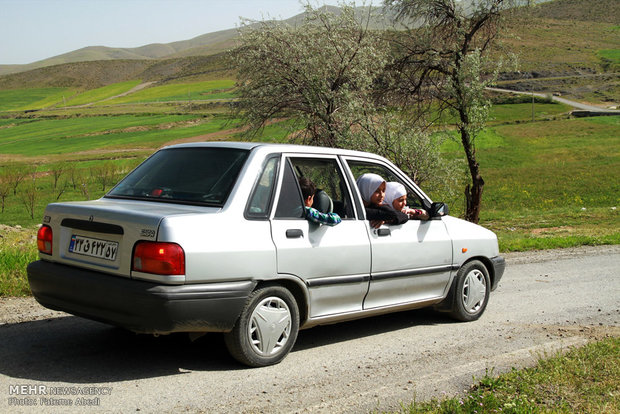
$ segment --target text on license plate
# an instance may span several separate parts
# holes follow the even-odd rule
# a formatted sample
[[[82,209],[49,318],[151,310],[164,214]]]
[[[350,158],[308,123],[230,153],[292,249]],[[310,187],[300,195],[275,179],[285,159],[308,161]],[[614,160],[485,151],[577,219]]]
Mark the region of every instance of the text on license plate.
[[[83,255],[109,260],[115,260],[118,249],[118,242],[109,241],[75,235],[72,235],[69,250],[70,252]]]

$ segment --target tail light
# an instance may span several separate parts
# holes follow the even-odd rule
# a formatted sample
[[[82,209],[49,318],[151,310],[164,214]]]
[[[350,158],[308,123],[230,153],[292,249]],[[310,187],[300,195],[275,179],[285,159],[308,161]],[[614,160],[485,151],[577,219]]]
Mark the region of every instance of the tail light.
[[[53,232],[51,227],[47,225],[42,225],[39,229],[37,235],[37,245],[39,252],[46,254],[51,255],[53,250]]]
[[[149,273],[163,275],[185,275],[185,257],[183,249],[179,245],[174,243],[152,242],[143,241],[136,244],[134,249],[132,270],[145,273]]]

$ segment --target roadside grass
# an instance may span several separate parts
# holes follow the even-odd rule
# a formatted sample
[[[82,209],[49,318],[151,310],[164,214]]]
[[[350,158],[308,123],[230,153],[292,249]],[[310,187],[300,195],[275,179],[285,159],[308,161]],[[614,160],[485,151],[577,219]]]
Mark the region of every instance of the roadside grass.
[[[12,111],[35,110],[47,107],[57,103],[62,103],[63,99],[69,99],[75,92],[68,88],[51,88],[22,89],[8,90],[0,90],[0,111]]]
[[[0,225],[0,297],[9,296],[30,296],[30,291],[26,276],[25,270],[27,265],[38,258],[36,243],[36,231],[31,228],[27,229],[12,228]]]
[[[558,207],[538,212],[534,210],[509,212],[484,212],[481,224],[493,231],[497,234],[501,252],[522,251],[574,247],[584,245],[620,244],[620,214],[617,208],[611,207],[588,208]]]
[[[122,82],[83,92],[76,95],[64,103],[65,106],[83,105],[84,104],[94,103],[120,94],[130,90],[142,82],[139,80],[131,80],[133,81]]]
[[[482,132],[475,142],[482,175],[485,180],[480,224],[497,232],[501,251],[518,251],[569,247],[581,245],[620,244],[620,182],[617,178],[620,167],[620,116],[556,120],[530,123],[493,126]],[[442,146],[445,156],[463,159],[458,142],[448,141]],[[460,199],[453,204],[449,198],[451,215],[462,215],[464,208]],[[430,192],[434,199],[441,200],[444,195]]]
[[[234,97],[232,90],[236,81],[229,79],[217,80],[189,83],[170,84],[146,88],[135,93],[106,101],[105,105],[112,104],[149,102],[168,101],[189,101],[219,99],[230,99]]]
[[[620,413],[620,338],[612,337],[588,344],[583,347],[573,348],[565,354],[541,355],[537,364],[534,368],[516,369],[496,377],[491,371],[476,383],[467,394],[447,399],[433,399],[427,402],[413,402],[404,406],[399,413],[414,414],[438,414],[503,413],[514,414],[537,413]]]

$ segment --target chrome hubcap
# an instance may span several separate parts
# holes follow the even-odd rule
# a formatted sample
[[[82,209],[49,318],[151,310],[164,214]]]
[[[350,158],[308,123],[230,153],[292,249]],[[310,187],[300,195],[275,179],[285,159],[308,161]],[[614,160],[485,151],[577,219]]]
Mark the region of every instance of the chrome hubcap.
[[[483,273],[479,269],[475,269],[468,273],[463,284],[462,299],[465,310],[470,313],[477,313],[484,304],[487,286],[486,285],[486,280]]]
[[[255,352],[262,356],[270,356],[279,352],[289,339],[291,328],[291,313],[287,304],[280,297],[268,297],[261,301],[252,313],[249,326],[248,326],[250,342]]]

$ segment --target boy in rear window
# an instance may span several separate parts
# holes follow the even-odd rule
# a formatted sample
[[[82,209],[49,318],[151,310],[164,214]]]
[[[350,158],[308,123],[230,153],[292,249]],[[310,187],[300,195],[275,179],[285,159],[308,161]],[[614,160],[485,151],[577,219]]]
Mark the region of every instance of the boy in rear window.
[[[314,200],[314,196],[316,192],[316,186],[311,180],[305,177],[301,177],[299,180],[300,187],[302,192],[305,208],[305,218],[309,221],[320,224],[324,224],[330,226],[334,226],[338,224],[342,221],[339,215],[331,212],[323,213],[312,207]]]

